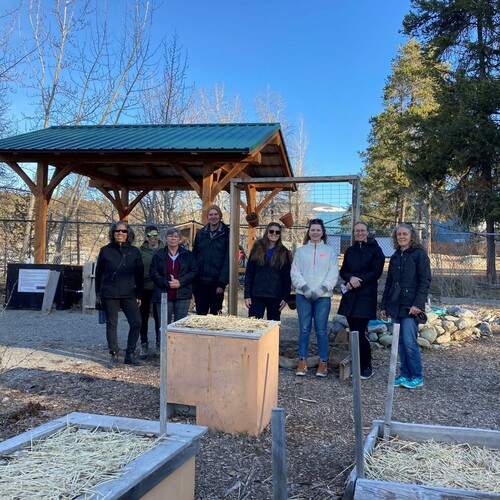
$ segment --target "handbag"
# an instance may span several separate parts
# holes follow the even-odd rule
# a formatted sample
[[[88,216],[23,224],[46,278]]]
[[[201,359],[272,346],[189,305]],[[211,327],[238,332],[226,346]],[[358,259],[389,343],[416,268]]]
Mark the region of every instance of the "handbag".
[[[95,304],[95,309],[99,311],[103,310],[103,305],[102,300],[100,294],[96,295]]]

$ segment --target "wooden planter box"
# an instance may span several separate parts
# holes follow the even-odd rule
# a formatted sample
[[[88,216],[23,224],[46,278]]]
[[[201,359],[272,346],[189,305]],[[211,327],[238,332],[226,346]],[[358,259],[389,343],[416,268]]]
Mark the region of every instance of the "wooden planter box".
[[[194,477],[195,457],[200,447],[200,438],[207,431],[206,427],[193,426],[182,424],[167,424],[168,438],[153,449],[134,460],[121,469],[124,473],[121,477],[98,485],[94,488],[95,495],[84,497],[88,499],[138,499],[153,500],[163,498],[173,498],[183,500],[194,500],[195,475]],[[85,429],[98,429],[143,434],[159,435],[159,422],[137,419],[98,415],[74,412],[0,443],[0,456],[8,455],[30,446],[32,441],[46,438],[69,425],[75,425]],[[48,465],[46,474],[50,474],[50,465]]]
[[[269,321],[269,326],[266,330],[253,333],[204,330],[182,327],[183,319],[167,326],[167,399],[170,405],[196,406],[196,424],[229,433],[245,432],[251,435],[259,435],[270,421],[272,408],[277,406],[279,355],[279,322]]]
[[[402,499],[462,500],[467,499],[499,499],[500,495],[495,493],[421,485],[399,483],[357,478],[355,468],[350,476],[344,497],[345,499],[353,496],[347,492],[354,490],[353,498],[357,500]],[[466,444],[493,449],[500,449],[500,431],[481,429],[392,422],[390,429],[391,437],[398,436],[401,440],[405,440],[418,442],[422,441],[433,440],[437,442],[459,444]],[[375,420],[371,430],[365,442],[364,453],[371,453],[375,446],[377,439],[383,438],[384,421]]]

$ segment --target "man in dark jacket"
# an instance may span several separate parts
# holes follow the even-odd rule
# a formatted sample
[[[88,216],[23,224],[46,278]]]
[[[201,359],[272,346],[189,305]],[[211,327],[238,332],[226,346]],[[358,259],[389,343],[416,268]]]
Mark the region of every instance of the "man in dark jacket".
[[[224,291],[229,281],[229,229],[222,221],[222,213],[218,205],[210,205],[207,210],[208,224],[197,233],[193,247],[193,253],[198,266],[198,276],[194,288],[194,293],[197,315],[203,315],[212,314],[216,315],[221,313],[224,296]]]

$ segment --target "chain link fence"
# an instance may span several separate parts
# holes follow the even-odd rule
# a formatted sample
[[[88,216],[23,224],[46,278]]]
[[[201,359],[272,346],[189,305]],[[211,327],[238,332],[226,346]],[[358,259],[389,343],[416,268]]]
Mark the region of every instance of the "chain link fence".
[[[459,297],[475,299],[500,299],[500,284],[489,284],[486,279],[486,238],[484,234],[460,232],[444,229],[440,226],[433,227],[430,257],[433,276],[431,291],[434,297]],[[68,222],[48,221],[46,263],[65,265],[82,265],[86,262],[95,260],[101,247],[108,243],[108,234],[109,222],[97,222],[75,221]],[[33,262],[33,221],[10,219],[0,219],[0,289],[4,290],[6,281],[8,264]],[[329,244],[333,245],[339,253],[340,265],[345,251],[351,243],[350,229],[328,224],[325,220]],[[283,229],[283,242],[293,252],[302,245],[306,230],[305,224]],[[371,236],[375,237],[387,258],[394,252],[390,229],[371,229]],[[191,226],[202,227],[197,222],[183,223],[183,232],[185,243],[190,247],[193,233]],[[247,255],[248,246],[246,226],[242,224],[240,234],[240,246]],[[497,275],[500,276],[500,234],[495,234]],[[145,225],[134,224],[137,245],[142,244]],[[157,224],[160,230],[160,238],[164,235],[168,225]],[[266,225],[262,225],[257,228],[257,237],[261,237]]]

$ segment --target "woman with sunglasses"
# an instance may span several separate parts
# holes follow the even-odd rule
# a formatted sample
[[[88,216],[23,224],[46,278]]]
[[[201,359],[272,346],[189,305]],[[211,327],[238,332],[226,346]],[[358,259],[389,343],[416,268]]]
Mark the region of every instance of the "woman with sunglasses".
[[[425,310],[425,305],[431,281],[430,259],[421,244],[418,235],[411,224],[402,222],[396,225],[392,235],[395,252],[390,258],[387,278],[381,304],[381,317],[386,320],[389,315],[394,322],[400,324],[399,342],[398,347],[400,362],[400,374],[395,381],[395,386],[400,386],[410,389],[421,387],[423,382],[421,355],[418,340],[418,324],[417,315]]]
[[[118,313],[121,308],[129,324],[129,329],[126,352],[124,360],[125,364],[137,366],[143,364],[134,355],[140,332],[141,324],[140,306],[144,287],[144,267],[139,249],[132,245],[135,238],[133,230],[125,220],[111,223],[109,231],[109,243],[100,249],[95,272],[95,283],[96,295],[101,297],[102,302],[106,317],[106,336],[111,357],[108,363],[109,368],[115,367],[118,361],[118,341],[117,337]]]
[[[154,289],[154,284],[150,277],[150,270],[151,262],[156,252],[165,246],[159,237],[159,231],[157,227],[153,225],[147,225],[145,229],[145,240],[141,246],[140,251],[144,266],[144,290],[140,309],[142,324],[140,333],[141,343],[140,357],[145,358],[148,354],[148,326],[153,293]],[[155,330],[156,346],[156,352],[159,353],[160,347],[160,327],[159,312],[157,306],[153,302],[153,314]]]
[[[281,234],[282,228],[279,223],[271,222],[267,226],[262,238],[256,241],[253,247],[248,260],[245,275],[244,297],[246,306],[249,310],[249,317],[262,318],[267,309],[267,320],[280,320],[281,312],[289,299],[291,286],[289,250],[282,244]]]
[[[299,323],[299,359],[296,376],[304,376],[307,371],[307,358],[309,347],[309,342],[313,318],[319,353],[319,365],[315,375],[319,377],[326,377],[328,372],[328,345],[327,324],[331,306],[331,298],[338,279],[338,256],[333,247],[327,245],[327,240],[325,228],[322,219],[313,219],[309,221],[303,245],[296,252],[292,263],[291,278],[296,291],[296,301]]]
[[[366,332],[369,321],[377,318],[377,302],[378,280],[382,274],[385,260],[384,254],[375,239],[369,237],[368,226],[362,222],[356,222],[353,229],[354,244],[346,250],[340,271],[340,275],[344,282],[343,294],[337,314],[345,316],[348,322],[351,331],[358,331],[359,335],[360,359],[360,370],[362,379],[369,379],[373,374],[370,343],[366,336]]]

